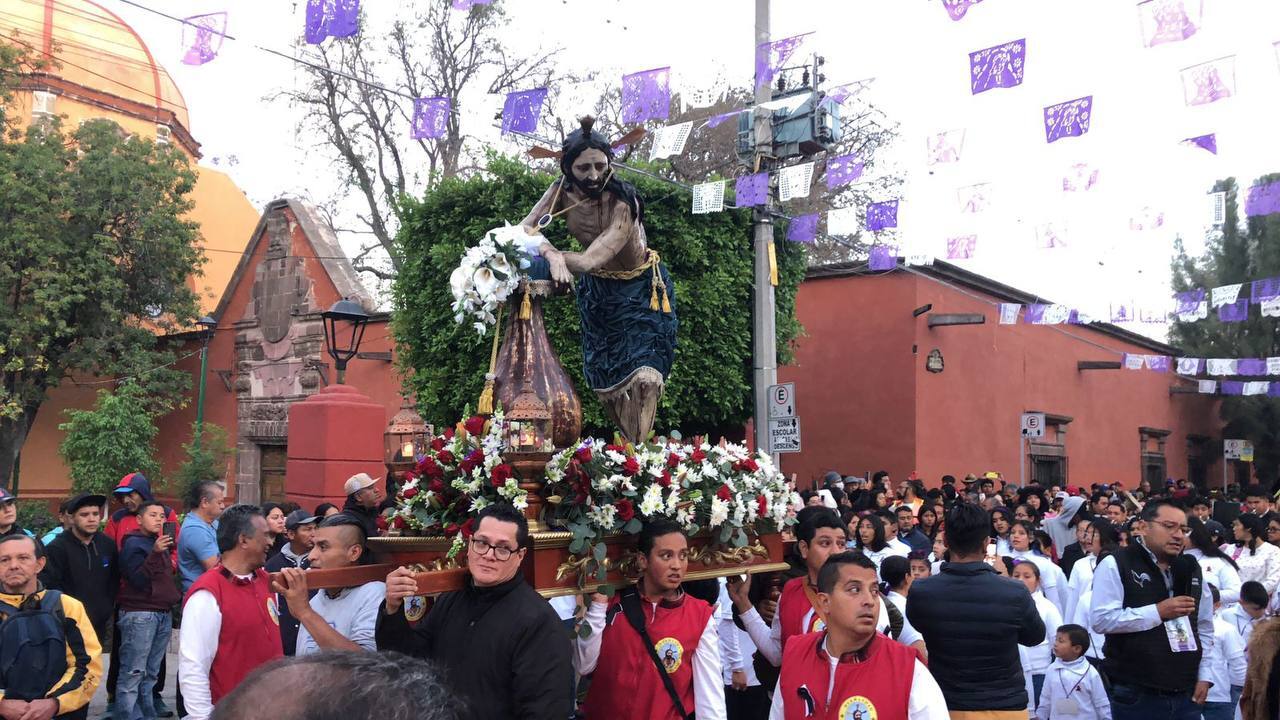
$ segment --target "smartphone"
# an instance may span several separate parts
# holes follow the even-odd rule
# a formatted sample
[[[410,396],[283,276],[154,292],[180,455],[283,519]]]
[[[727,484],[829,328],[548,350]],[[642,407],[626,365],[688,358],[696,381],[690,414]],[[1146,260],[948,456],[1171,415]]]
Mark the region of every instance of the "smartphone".
[[[175,522],[165,522],[162,529],[162,533],[167,536],[172,540],[176,540],[176,532],[177,526]]]
[[[991,543],[986,546],[986,557],[984,558],[986,563],[994,567],[997,556],[997,544]]]

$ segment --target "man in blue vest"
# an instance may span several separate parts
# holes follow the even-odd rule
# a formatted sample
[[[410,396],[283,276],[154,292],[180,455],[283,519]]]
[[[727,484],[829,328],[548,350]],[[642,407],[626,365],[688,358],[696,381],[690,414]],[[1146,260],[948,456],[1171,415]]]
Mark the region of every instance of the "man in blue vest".
[[[1095,632],[1106,635],[1104,667],[1112,683],[1112,711],[1114,720],[1140,720],[1159,717],[1174,720],[1196,720],[1212,683],[1208,679],[1215,651],[1212,596],[1195,558],[1184,554],[1188,532],[1186,512],[1166,500],[1147,503],[1139,517],[1145,528],[1143,534],[1098,564],[1093,581],[1091,624]]]

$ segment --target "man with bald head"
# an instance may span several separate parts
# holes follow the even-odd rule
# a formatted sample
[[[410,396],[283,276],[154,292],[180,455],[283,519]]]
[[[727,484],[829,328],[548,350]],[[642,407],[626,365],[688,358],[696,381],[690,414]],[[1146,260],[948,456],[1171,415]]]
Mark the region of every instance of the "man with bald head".
[[[284,568],[273,585],[275,592],[282,596],[300,625],[296,646],[296,655],[301,656],[327,650],[376,651],[375,632],[378,615],[386,591],[384,581],[373,581],[359,586],[325,590],[310,596],[305,571],[299,568]],[[367,551],[365,546],[366,536],[360,519],[346,513],[339,513],[324,520],[315,530],[312,548],[308,556],[311,569],[337,569],[360,564]]]

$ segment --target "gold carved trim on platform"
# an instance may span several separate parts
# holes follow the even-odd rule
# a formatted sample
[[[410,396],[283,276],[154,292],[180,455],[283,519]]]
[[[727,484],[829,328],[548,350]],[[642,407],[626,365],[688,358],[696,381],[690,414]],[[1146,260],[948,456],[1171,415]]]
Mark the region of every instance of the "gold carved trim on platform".
[[[791,568],[786,562],[754,565],[740,568],[716,568],[688,572],[685,577],[685,581],[691,581],[734,576],[786,571]],[[541,596],[548,599],[552,598],[590,593],[596,591],[601,584],[610,584],[606,583],[589,582],[582,588],[574,586],[547,588],[536,590]]]
[[[604,565],[606,572],[617,571],[630,581],[640,576],[639,555],[635,551],[630,551],[620,558],[605,558]],[[569,560],[558,566],[555,581],[560,582],[572,576],[576,577],[581,576],[590,563],[593,562],[593,558],[589,555],[584,557],[571,556]]]
[[[751,545],[730,549],[717,546],[705,546],[691,548],[688,554],[689,563],[701,562],[704,566],[741,564],[750,562],[755,557],[769,559],[769,551],[758,541]]]

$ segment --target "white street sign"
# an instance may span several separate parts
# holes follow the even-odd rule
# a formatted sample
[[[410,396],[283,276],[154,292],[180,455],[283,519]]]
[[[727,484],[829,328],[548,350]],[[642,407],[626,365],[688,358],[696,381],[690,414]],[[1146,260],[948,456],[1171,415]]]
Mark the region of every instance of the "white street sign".
[[[1224,439],[1224,458],[1232,460],[1243,460],[1247,462],[1252,462],[1254,453],[1252,445],[1248,441],[1241,439]]]
[[[1021,417],[1021,436],[1029,438],[1038,438],[1044,436],[1045,418],[1045,413],[1024,413]]]
[[[770,454],[783,453],[795,453],[801,451],[801,436],[800,419],[792,417],[793,418],[770,418],[769,423],[769,434],[770,446],[769,450]]]
[[[769,404],[768,418],[772,419],[789,418],[795,417],[795,390],[794,383],[771,385],[768,390]]]

